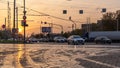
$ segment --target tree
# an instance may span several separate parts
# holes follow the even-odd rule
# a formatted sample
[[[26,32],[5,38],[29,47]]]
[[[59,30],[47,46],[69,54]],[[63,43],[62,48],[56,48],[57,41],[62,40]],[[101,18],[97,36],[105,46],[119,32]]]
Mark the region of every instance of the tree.
[[[82,35],[83,33],[84,32],[80,29],[76,29],[72,31],[71,30],[71,34],[76,35]]]
[[[91,31],[98,31],[98,27],[96,23],[92,23],[90,29],[91,27]]]
[[[115,13],[113,12],[109,12],[105,14],[104,13],[102,20],[101,24],[102,24],[103,31],[115,31],[116,29],[117,22],[115,21],[117,21],[116,18],[117,17],[119,17],[119,12]],[[100,25],[100,27],[101,27],[101,26]]]

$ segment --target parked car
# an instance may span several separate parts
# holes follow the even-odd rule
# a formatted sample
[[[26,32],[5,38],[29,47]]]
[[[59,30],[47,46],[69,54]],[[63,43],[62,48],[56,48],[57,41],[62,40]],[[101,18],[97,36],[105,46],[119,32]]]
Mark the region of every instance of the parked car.
[[[42,38],[42,42],[49,42],[49,38]]]
[[[78,35],[74,35],[70,36],[67,40],[68,44],[77,45],[81,44],[84,45],[85,41],[85,40]]]
[[[39,40],[35,38],[29,38],[27,41],[27,43],[30,43],[39,42]]]
[[[61,36],[58,36],[54,38],[54,41],[57,42],[66,42],[68,40],[66,38]]]
[[[111,44],[112,42],[108,37],[104,36],[100,36],[95,38],[95,42],[96,44],[100,43],[105,44]]]

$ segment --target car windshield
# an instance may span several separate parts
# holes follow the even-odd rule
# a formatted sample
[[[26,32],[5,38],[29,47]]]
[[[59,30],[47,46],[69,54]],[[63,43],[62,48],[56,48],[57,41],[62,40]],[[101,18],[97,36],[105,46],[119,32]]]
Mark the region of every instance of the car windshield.
[[[75,36],[72,38],[82,38],[79,36]]]
[[[109,39],[107,37],[103,36],[99,37],[95,38],[97,39]]]

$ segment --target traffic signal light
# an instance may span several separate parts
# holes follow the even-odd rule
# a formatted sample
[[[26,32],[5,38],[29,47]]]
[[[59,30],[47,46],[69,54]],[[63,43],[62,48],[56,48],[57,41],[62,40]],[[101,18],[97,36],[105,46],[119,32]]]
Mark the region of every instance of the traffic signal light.
[[[67,14],[67,10],[63,10],[63,14]]]
[[[106,8],[102,8],[102,12],[106,12]]]
[[[47,22],[44,22],[44,24],[47,24]]]
[[[83,10],[79,10],[79,14],[83,14]]]
[[[26,20],[22,20],[21,23],[22,26],[25,26],[26,24]]]

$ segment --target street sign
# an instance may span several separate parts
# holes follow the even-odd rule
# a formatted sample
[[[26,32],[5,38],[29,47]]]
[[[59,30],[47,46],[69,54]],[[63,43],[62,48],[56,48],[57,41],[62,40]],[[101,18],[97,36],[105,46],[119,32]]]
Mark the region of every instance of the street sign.
[[[6,27],[3,23],[2,28],[4,29]]]
[[[25,16],[23,16],[24,21],[27,17]]]
[[[42,27],[42,32],[45,33],[50,33],[51,31],[51,27]]]

